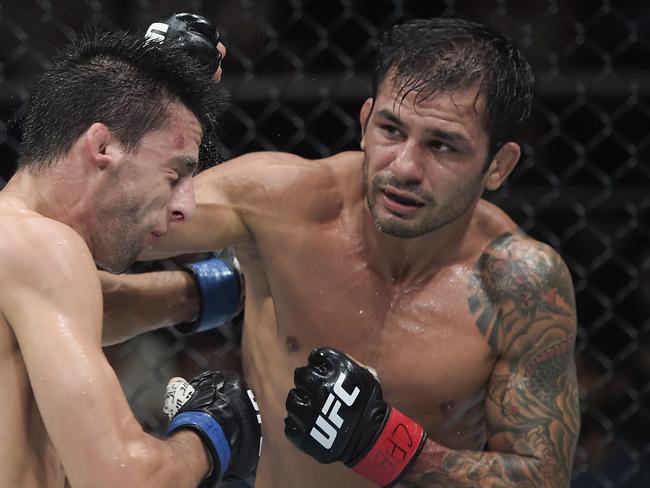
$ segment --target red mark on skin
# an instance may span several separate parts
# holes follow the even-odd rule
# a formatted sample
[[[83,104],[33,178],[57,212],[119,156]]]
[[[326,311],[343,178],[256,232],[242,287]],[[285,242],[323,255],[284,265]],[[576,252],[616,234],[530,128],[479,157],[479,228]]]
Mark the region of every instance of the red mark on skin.
[[[182,134],[178,134],[174,136],[172,143],[173,149],[180,150],[178,149],[182,149],[185,147],[185,143],[184,138]]]

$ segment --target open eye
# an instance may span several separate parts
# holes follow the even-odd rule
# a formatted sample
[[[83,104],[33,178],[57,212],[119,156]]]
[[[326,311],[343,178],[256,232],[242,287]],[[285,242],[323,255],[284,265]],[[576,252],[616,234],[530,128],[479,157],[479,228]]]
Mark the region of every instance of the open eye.
[[[396,126],[389,124],[384,124],[380,126],[380,127],[383,133],[388,137],[394,137],[398,136],[402,133],[401,132]]]
[[[429,148],[436,152],[455,152],[455,149],[451,146],[446,143],[443,142],[438,140],[434,140],[429,143]]]

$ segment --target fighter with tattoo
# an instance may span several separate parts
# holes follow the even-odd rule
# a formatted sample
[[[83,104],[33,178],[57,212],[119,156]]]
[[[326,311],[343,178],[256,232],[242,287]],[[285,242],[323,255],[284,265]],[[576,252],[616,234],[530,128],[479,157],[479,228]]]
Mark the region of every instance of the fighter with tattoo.
[[[195,177],[197,208],[192,222],[172,226],[150,257],[233,246],[247,280],[242,355],[245,376],[256,392],[263,418],[264,442],[255,485],[264,488],[344,488],[380,486],[423,487],[567,487],[580,424],[573,351],[576,334],[576,313],[570,274],[555,250],[525,235],[505,213],[481,198],[484,190],[498,190],[520,159],[521,150],[512,135],[532,109],[533,71],[511,40],[484,26],[455,19],[429,19],[398,25],[386,33],[378,48],[373,96],[361,107],[362,150],[313,161],[289,154],[259,153],[239,157]],[[105,282],[105,293],[113,303],[158,294],[162,285],[174,290],[184,319],[192,320],[217,297],[204,294],[207,280],[199,278],[203,307],[191,306],[198,294],[193,281],[179,273],[124,277],[122,281]],[[147,305],[109,310],[108,317],[119,317],[119,309],[146,324]]]

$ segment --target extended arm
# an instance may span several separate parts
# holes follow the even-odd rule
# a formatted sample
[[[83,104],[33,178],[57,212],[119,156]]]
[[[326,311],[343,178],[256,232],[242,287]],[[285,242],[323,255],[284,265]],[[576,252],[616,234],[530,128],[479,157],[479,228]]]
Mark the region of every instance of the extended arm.
[[[157,329],[195,321],[199,312],[199,291],[192,276],[184,271],[161,271],[117,276],[101,271],[100,275],[104,304],[103,345],[109,345],[122,342],[134,336]]]

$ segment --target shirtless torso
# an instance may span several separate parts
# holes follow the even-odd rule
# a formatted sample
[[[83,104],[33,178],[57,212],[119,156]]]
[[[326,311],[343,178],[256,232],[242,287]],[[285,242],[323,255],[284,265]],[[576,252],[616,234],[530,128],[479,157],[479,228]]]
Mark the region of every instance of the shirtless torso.
[[[373,244],[385,238],[374,227],[362,197],[361,180],[363,153],[344,153],[324,160],[310,161],[286,154],[255,154],[233,160],[196,178],[197,211],[194,229],[217,229],[215,233],[203,230],[213,246],[234,245],[246,277],[247,292],[242,350],[245,374],[256,393],[263,415],[264,445],[255,485],[261,488],[299,488],[314,486],[347,488],[374,486],[341,464],[321,465],[296,449],[284,436],[285,399],[293,383],[293,370],[305,364],[310,350],[331,345],[377,370],[386,401],[423,425],[430,438],[450,448],[482,451],[487,442],[486,401],[489,381],[497,368],[502,331],[488,328],[483,313],[488,307],[491,284],[482,282],[488,267],[498,265],[496,255],[511,253],[512,271],[518,270],[516,260],[523,250],[543,247],[523,234],[501,210],[481,199],[449,259],[439,266],[424,266],[394,275],[381,253],[389,247]],[[523,290],[526,284],[513,274],[511,282]],[[172,250],[177,244],[173,232],[168,243]],[[237,198],[227,196],[230,191],[237,191]],[[507,266],[496,271],[508,275]]]
[[[501,233],[514,229],[514,225],[501,214],[490,216],[487,210],[477,217],[476,226],[492,227],[492,233],[474,238],[474,251],[440,269],[423,270],[421,275],[402,280],[381,275],[382,269],[372,269],[373,258],[363,238],[366,211],[361,196],[361,154],[348,154],[320,164],[322,174],[313,176],[313,187],[300,193],[309,199],[293,200],[290,191],[281,203],[284,224],[266,216],[253,220],[248,218],[257,243],[255,250],[237,249],[248,282],[245,335],[243,341],[244,365],[263,406],[265,431],[270,447],[259,469],[258,486],[307,486],[317,480],[323,480],[322,486],[373,486],[342,466],[322,466],[298,452],[283,436],[286,394],[293,384],[293,369],[302,365],[313,348],[327,346],[338,348],[377,370],[386,400],[422,424],[433,438],[450,447],[477,450],[485,444],[484,409],[485,385],[494,365],[495,357],[466,305],[471,291],[470,279],[482,249]],[[275,313],[248,314],[250,309],[269,301],[272,293]],[[294,207],[295,220],[286,218],[288,207]],[[332,208],[323,207],[323,202],[332,202]],[[286,473],[292,473],[291,481],[287,481]]]

